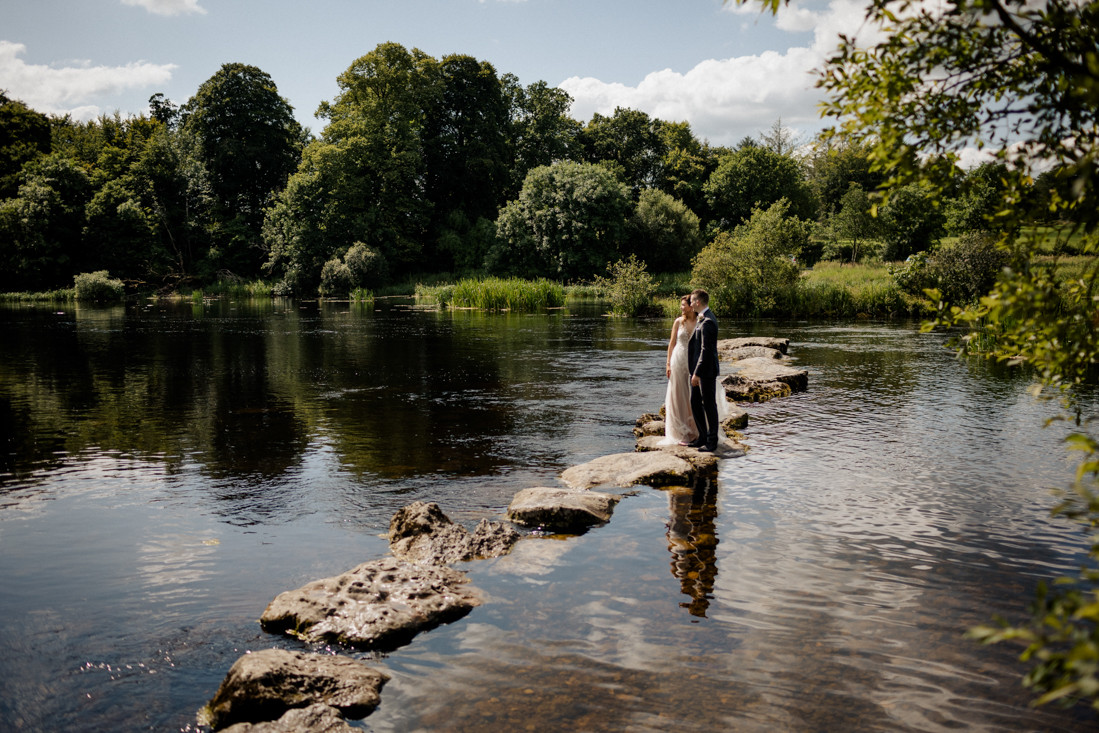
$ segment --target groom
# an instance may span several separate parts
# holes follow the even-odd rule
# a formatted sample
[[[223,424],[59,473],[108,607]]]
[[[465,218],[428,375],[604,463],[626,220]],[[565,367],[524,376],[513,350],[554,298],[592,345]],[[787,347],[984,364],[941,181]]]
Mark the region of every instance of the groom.
[[[687,445],[710,453],[716,449],[718,442],[718,414],[716,398],[716,381],[719,371],[717,347],[718,333],[717,321],[708,305],[708,293],[700,289],[692,292],[690,298],[690,306],[698,315],[698,322],[688,344],[688,364],[691,376],[691,407],[694,420],[699,432],[699,437]]]

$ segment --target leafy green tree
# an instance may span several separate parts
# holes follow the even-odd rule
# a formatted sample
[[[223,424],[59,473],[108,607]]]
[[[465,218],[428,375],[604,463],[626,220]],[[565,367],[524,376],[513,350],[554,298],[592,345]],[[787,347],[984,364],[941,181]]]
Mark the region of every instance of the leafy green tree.
[[[910,255],[928,249],[938,241],[943,231],[944,217],[942,211],[936,205],[935,197],[928,188],[913,183],[893,190],[888,200],[878,211],[880,218],[880,235],[884,243],[882,258],[887,261],[903,260]]]
[[[55,154],[51,154],[32,161],[24,166],[17,195],[0,203],[0,288],[7,290],[51,289],[71,279],[85,264],[84,253],[81,249],[81,234],[84,223],[84,209],[90,193],[90,184],[86,173],[70,161]]]
[[[902,0],[870,0],[866,23],[884,29],[884,40],[869,49],[846,37],[823,71],[820,83],[829,95],[824,112],[836,119],[843,134],[867,146],[873,169],[886,173],[886,186],[893,191],[915,181],[932,190],[948,190],[956,174],[955,162],[965,146],[980,145],[1006,165],[992,230],[1003,232],[1002,243],[1013,255],[1011,266],[977,305],[965,308],[943,304],[937,324],[969,327],[964,343],[975,348],[992,340],[992,353],[1005,359],[1025,358],[1042,387],[1062,396],[1068,414],[1081,428],[1067,443],[1082,455],[1073,486],[1057,510],[1085,526],[1089,561],[1075,577],[1039,591],[1029,622],[973,630],[974,637],[987,641],[1021,640],[1027,646],[1021,658],[1032,665],[1024,681],[1040,695],[1036,702],[1082,701],[1099,708],[1099,574],[1093,567],[1099,556],[1099,443],[1089,429],[1076,396],[1092,377],[1099,358],[1099,320],[1095,306],[1099,282],[1099,201],[1096,190],[1099,149],[1099,54],[1096,50],[1099,5],[1068,0],[949,0],[933,7],[915,6]],[[1042,255],[1043,238],[1018,236],[1028,216],[1027,193],[1037,171],[1058,170],[1048,192],[1051,212],[1081,234],[1083,252],[1091,256],[1082,274],[1066,280]],[[777,10],[780,0],[764,0],[763,4]]]
[[[804,218],[813,218],[812,199],[801,165],[791,156],[779,154],[766,147],[754,145],[741,148],[725,156],[704,186],[703,190],[715,221],[720,228],[732,228],[747,220],[756,208],[767,208],[782,199],[786,199],[792,214]]]
[[[511,122],[508,136],[512,160],[508,200],[517,197],[528,172],[532,169],[562,160],[575,160],[580,158],[578,138],[583,125],[570,117],[569,113],[573,100],[566,91],[539,81],[522,88],[514,74],[505,74],[502,81],[505,95],[509,101]]]
[[[687,122],[670,122],[658,121],[657,128],[665,152],[661,167],[660,189],[685,203],[690,210],[701,217],[708,211],[703,188],[718,163],[719,157],[716,150],[707,144],[703,144],[696,138]]]
[[[657,189],[647,189],[642,192],[630,221],[630,246],[645,264],[655,272],[679,272],[689,269],[691,261],[701,248],[703,243],[698,217],[684,203]]]
[[[11,99],[0,89],[0,200],[16,195],[19,183],[18,175],[24,164],[51,151],[51,135],[49,119],[44,115],[31,109],[20,101]]]
[[[659,123],[643,112],[619,107],[610,118],[596,113],[580,133],[580,140],[584,153],[584,159],[591,163],[608,162],[619,165],[625,182],[631,187],[635,200],[642,189],[659,186],[662,176],[662,165],[665,151],[663,140],[659,132]]]
[[[260,242],[260,231],[265,210],[299,163],[305,133],[295,119],[291,105],[279,95],[276,85],[268,74],[253,66],[233,62],[225,65],[204,83],[182,109],[181,127],[184,134],[195,138],[199,158],[206,168],[214,205],[212,267],[228,269],[246,274],[256,274],[264,258]]]
[[[879,220],[872,215],[872,207],[868,194],[856,183],[852,182],[849,188],[840,201],[840,210],[835,216],[835,225],[839,236],[851,242],[851,262],[857,262],[859,257],[861,243],[874,236],[880,231]]]
[[[506,205],[497,219],[497,240],[485,261],[491,272],[526,277],[542,276],[570,280],[589,278],[604,270],[609,262],[620,256],[626,242],[626,221],[631,209],[628,189],[603,167],[592,164],[563,161],[552,165],[535,168],[528,174],[519,197]]]
[[[439,65],[441,91],[438,103],[428,110],[424,138],[425,156],[424,163],[426,195],[432,206],[433,218],[431,228],[434,240],[445,237],[448,245],[435,254],[445,257],[456,250],[459,255],[467,248],[478,249],[478,242],[463,242],[468,236],[476,240],[478,232],[468,222],[494,220],[509,188],[510,158],[507,135],[511,119],[509,105],[502,85],[492,65],[469,56],[453,55],[444,58]],[[454,263],[438,262],[436,266],[444,270]]]
[[[731,232],[722,232],[695,257],[691,280],[709,292],[711,306],[716,312],[731,315],[763,315],[774,309],[798,281],[800,270],[796,260],[803,247],[809,243],[809,223],[789,214],[789,203],[781,199],[766,209],[756,208],[747,222],[737,227]]]
[[[871,170],[871,162],[867,145],[837,136],[818,140],[808,158],[808,180],[821,211],[825,214],[838,212],[842,205],[842,199],[854,184],[868,193],[876,191],[884,179],[884,175],[879,171]]]
[[[945,207],[945,227],[947,232],[954,235],[989,229],[998,211],[1004,192],[1003,180],[1006,172],[1006,165],[1002,163],[985,163],[968,172],[962,179],[960,189]]]

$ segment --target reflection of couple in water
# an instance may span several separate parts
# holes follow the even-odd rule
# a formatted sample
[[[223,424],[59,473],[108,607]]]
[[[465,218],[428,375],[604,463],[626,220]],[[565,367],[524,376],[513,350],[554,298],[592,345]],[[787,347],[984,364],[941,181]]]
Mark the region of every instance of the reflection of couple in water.
[[[729,414],[724,391],[718,383],[717,320],[708,306],[708,294],[702,290],[696,290],[681,300],[681,315],[674,321],[667,351],[666,375],[668,380],[665,402],[665,437],[661,443],[685,445],[705,452],[717,449],[720,424]],[[682,604],[692,616],[705,617],[717,574],[716,555],[716,483],[702,478],[694,488],[676,487],[668,490],[670,513],[667,536],[672,557],[671,568],[682,589],[693,600]]]
[[[691,598],[690,602],[680,603],[692,616],[705,617],[709,605],[717,574],[716,551],[718,542],[716,528],[717,507],[716,498],[717,483],[703,478],[695,487],[673,487],[666,490],[669,498],[670,512],[667,535],[669,550],[672,556],[671,569],[674,576],[679,580],[682,592]]]
[[[681,314],[673,324],[667,352],[666,373],[668,380],[665,402],[665,437],[662,443],[683,445],[703,451],[713,451],[717,448],[720,422],[728,413],[724,390],[717,385],[719,373],[717,346],[718,336],[717,320],[708,306],[708,294],[703,290],[696,290],[681,299]]]

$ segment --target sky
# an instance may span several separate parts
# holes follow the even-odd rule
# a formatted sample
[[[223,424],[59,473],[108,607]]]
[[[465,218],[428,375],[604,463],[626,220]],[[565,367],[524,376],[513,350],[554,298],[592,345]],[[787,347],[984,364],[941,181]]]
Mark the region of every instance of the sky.
[[[586,123],[595,112],[610,115],[616,107],[637,109],[666,121],[689,121],[696,136],[715,145],[733,145],[746,136],[759,137],[778,121],[803,143],[828,124],[817,112],[822,95],[812,74],[837,46],[839,33],[853,34],[861,27],[865,4],[862,0],[796,0],[774,17],[756,5],[707,0],[309,0],[0,0],[0,89],[38,111],[86,120],[117,111],[124,115],[147,112],[149,97],[159,92],[177,104],[185,103],[224,63],[245,63],[269,74],[301,123],[318,134],[324,123],[313,116],[319,104],[338,95],[337,76],[384,41],[417,48],[439,59],[456,52],[492,63],[498,74],[513,73],[524,86],[541,80],[569,91],[573,98],[572,117]]]

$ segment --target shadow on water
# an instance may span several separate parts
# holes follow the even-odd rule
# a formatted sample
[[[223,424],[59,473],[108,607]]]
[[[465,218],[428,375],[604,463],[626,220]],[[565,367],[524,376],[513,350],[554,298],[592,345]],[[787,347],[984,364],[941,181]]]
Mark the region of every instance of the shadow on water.
[[[211,300],[200,304],[144,304],[112,309],[0,307],[0,614],[0,730],[193,730],[195,714],[244,650],[302,645],[260,632],[256,619],[274,595],[387,553],[383,536],[392,512],[415,499],[438,501],[448,515],[467,525],[502,514],[516,490],[556,483],[563,468],[632,448],[634,418],[660,406],[667,322],[605,318],[596,306],[532,315],[423,310],[404,300],[362,304]],[[998,366],[954,359],[939,336],[921,334],[909,324],[723,324],[729,337],[759,332],[791,338],[791,360],[810,371],[810,392],[749,407],[748,456],[724,463],[716,483],[636,492],[619,503],[612,521],[577,537],[526,539],[507,557],[462,566],[488,601],[459,622],[423,634],[390,655],[358,655],[392,674],[378,710],[359,725],[373,731],[462,730],[712,731],[717,730],[1090,730],[1097,721],[1087,710],[1029,709],[1013,648],[980,648],[963,639],[964,629],[998,614],[1018,620],[1038,580],[1072,570],[1083,553],[1077,529],[1050,517],[1048,488],[1065,484],[1073,469],[1060,444],[1063,428],[1035,429],[1049,413],[1026,394],[1027,377]]]

